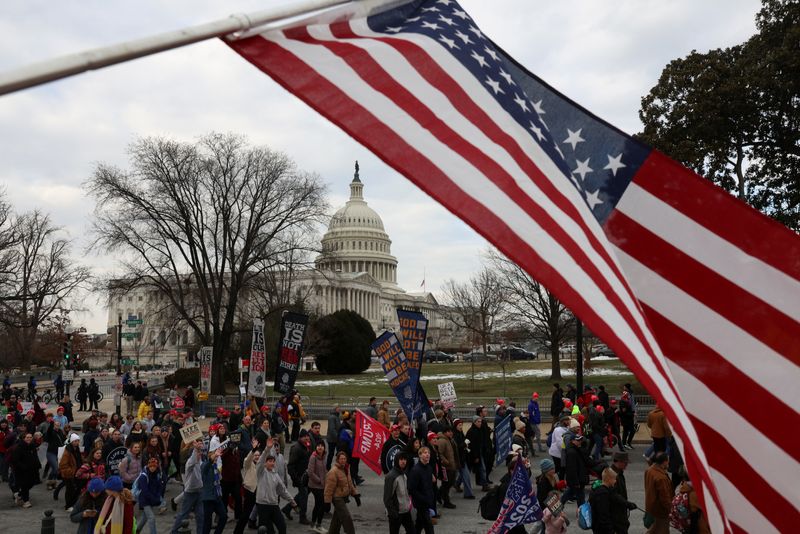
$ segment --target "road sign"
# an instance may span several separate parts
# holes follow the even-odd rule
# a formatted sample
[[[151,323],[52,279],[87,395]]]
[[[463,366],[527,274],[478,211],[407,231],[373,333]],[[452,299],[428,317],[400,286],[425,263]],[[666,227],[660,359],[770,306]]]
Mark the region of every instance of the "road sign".
[[[74,380],[74,370],[62,370],[62,380],[65,381],[70,381]]]
[[[143,324],[143,319],[129,319],[126,321],[126,325],[130,327]]]
[[[121,361],[121,365],[134,365],[136,364],[136,360],[132,359],[122,359]]]
[[[132,339],[136,338],[141,337],[141,333],[139,332],[122,332],[121,334],[122,338],[128,339]]]

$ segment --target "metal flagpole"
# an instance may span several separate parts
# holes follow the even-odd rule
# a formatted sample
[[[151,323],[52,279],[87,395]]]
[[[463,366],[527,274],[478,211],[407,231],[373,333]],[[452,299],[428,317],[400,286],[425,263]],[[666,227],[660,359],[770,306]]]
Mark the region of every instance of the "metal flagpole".
[[[0,74],[0,95],[31,87],[84,72],[101,68],[213,38],[249,30],[267,23],[302,15],[334,6],[352,3],[353,0],[307,0],[280,7],[249,14],[235,14],[220,20],[162,34],[60,57],[26,66],[7,73]]]

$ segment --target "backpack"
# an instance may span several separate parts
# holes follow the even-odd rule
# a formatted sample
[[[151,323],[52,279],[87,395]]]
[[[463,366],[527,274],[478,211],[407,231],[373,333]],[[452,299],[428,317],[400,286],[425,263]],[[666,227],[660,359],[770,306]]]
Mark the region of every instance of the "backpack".
[[[672,500],[669,515],[669,522],[672,527],[681,531],[687,531],[690,526],[690,508],[689,504],[688,493],[682,492],[678,492]]]
[[[492,521],[496,520],[500,513],[507,489],[507,484],[501,483],[488,491],[479,501],[479,511],[482,518],[488,520]]]
[[[145,484],[149,483],[149,480],[147,474],[143,472],[137,478],[134,482],[132,486],[131,491],[133,495],[135,500],[138,502],[141,491],[140,481],[141,481],[143,476],[145,480]]]
[[[579,507],[578,512],[578,526],[583,530],[592,530],[592,514],[590,502],[586,501]]]
[[[551,446],[553,437],[552,436],[553,432],[550,432],[546,434],[546,443],[548,450]]]

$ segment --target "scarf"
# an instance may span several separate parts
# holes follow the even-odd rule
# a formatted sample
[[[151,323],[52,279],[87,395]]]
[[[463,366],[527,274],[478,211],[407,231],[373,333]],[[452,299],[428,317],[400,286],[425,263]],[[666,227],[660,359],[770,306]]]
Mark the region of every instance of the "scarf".
[[[123,499],[119,497],[109,496],[104,503],[99,515],[98,514],[94,530],[94,534],[131,534],[136,531],[135,520],[129,512],[130,517],[128,522],[132,524],[132,529],[126,532],[123,530],[126,522],[126,507]]]

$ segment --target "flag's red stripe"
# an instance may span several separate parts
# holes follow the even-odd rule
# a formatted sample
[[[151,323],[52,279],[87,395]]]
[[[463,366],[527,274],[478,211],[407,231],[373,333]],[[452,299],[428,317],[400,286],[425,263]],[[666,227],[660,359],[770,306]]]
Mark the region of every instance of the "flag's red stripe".
[[[729,321],[770,347],[796,365],[800,364],[800,324],[760,299],[715,272],[616,209],[604,224],[611,241],[651,270],[704,304]]]
[[[649,323],[660,342],[661,346],[668,358],[699,380],[713,393],[732,410],[740,415],[791,457],[795,454],[798,447],[798,429],[800,429],[800,416],[793,407],[788,406],[778,397],[765,387],[753,380],[717,353],[644,303],[643,305]],[[782,427],[790,430],[775,432],[775,425],[771,418],[764,417],[764,406],[781,413]],[[756,455],[760,451],[751,451]]]
[[[763,215],[708,181],[657,151],[653,150],[637,173],[633,182],[704,227],[743,250],[747,254],[762,260],[795,279],[800,281],[800,247],[796,234],[781,224]]]
[[[734,484],[741,494],[771,522],[781,532],[794,532],[796,527],[800,522],[800,513],[794,505],[785,498],[788,497],[775,490],[773,486],[751,467],[747,457],[731,446],[728,440],[707,423],[713,424],[713,421],[704,421],[689,414],[694,426],[707,450],[714,453],[708,456],[710,466],[718,471]]]
[[[270,41],[257,36],[247,39],[228,43],[233,49],[284,87],[350,135],[391,167],[401,173],[496,246],[510,259],[538,278],[567,306],[584,319],[588,327],[618,350],[619,357],[629,367],[645,388],[659,398],[676,431],[681,435],[687,435],[670,404],[664,403],[660,390],[629,349],[609,326],[561,276],[559,272],[546,262],[491,211],[465,194],[443,173],[426,158],[335,85],[320,75],[293,54]],[[697,459],[693,441],[685,440],[686,453],[691,475],[702,479],[711,492],[718,509],[724,510],[705,465]]]

